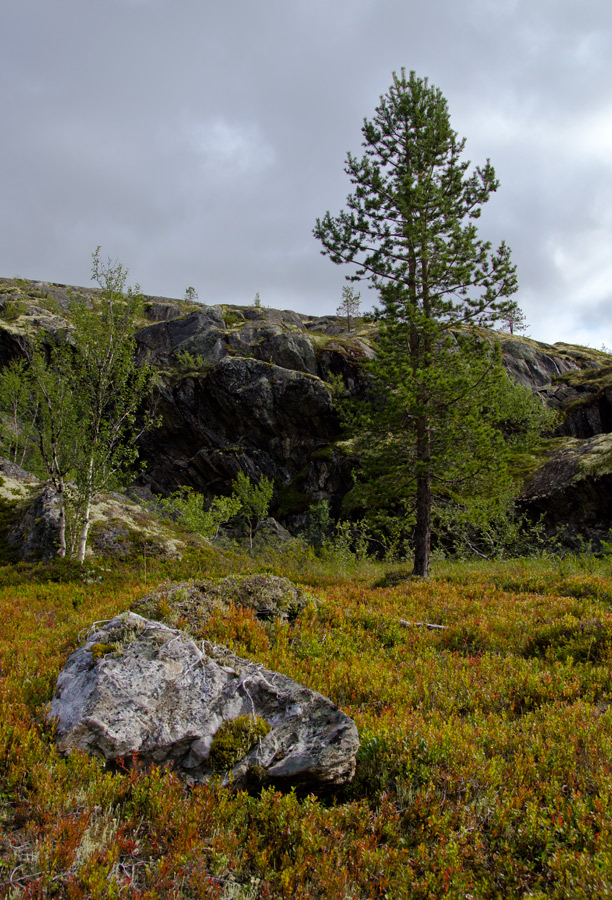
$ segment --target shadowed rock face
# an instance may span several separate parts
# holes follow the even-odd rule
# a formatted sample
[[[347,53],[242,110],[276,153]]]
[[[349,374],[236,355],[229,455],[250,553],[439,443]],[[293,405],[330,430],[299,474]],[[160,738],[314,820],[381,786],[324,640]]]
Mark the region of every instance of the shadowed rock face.
[[[603,540],[609,540],[612,527],[612,434],[604,434],[582,440],[567,438],[552,451],[547,461],[537,471],[521,496],[522,505],[535,517],[542,516],[545,525],[550,531],[561,527],[564,531],[562,538],[565,544],[578,548],[582,537],[598,543]]]
[[[288,485],[301,471],[310,466],[313,453],[327,445],[340,435],[329,389],[320,379],[253,359],[225,357],[206,374],[186,378],[175,384],[169,382],[162,387],[157,397],[157,409],[162,418],[162,426],[140,439],[141,452],[147,463],[145,478],[156,492],[167,493],[182,484],[190,484],[202,491],[213,494],[227,491],[240,470],[258,478],[262,474],[273,479],[278,485]],[[338,487],[337,483],[328,485],[331,491]]]
[[[364,394],[366,381],[360,364],[373,353],[365,341],[339,342],[327,332],[342,330],[334,316],[317,333],[309,329],[318,321],[290,312],[239,306],[223,312],[216,307],[204,307],[188,316],[152,324],[138,333],[139,355],[172,370],[184,351],[198,358],[199,369],[182,377],[167,377],[157,395],[157,408],[163,420],[161,428],[141,438],[140,448],[147,465],[143,480],[156,492],[167,494],[185,483],[208,495],[230,492],[232,481],[241,470],[257,480],[263,474],[276,484],[276,501],[285,516],[303,510],[311,501],[325,498],[338,501],[351,485],[350,462],[335,450],[321,460],[315,454],[342,437],[327,384],[330,374],[342,375],[351,392]],[[291,494],[291,503],[283,497],[286,488]]]
[[[110,760],[136,757],[143,763],[171,766],[191,782],[203,782],[216,774],[209,760],[214,738],[223,723],[244,716],[263,719],[271,728],[222,777],[235,788],[269,784],[284,788],[297,787],[314,791],[345,783],[353,777],[359,741],[355,723],[326,698],[286,677],[233,655],[229,650],[206,642],[199,646],[186,634],[129,612],[92,631],[83,646],[71,654],[59,678],[49,714],[57,721],[56,739],[61,753],[77,749]]]
[[[147,296],[144,309],[149,323],[137,333],[139,358],[148,358],[159,368],[161,384],[156,400],[163,426],[141,438],[140,449],[147,466],[138,489],[166,494],[185,484],[208,495],[231,492],[231,482],[241,470],[257,479],[263,474],[275,481],[273,512],[292,528],[312,501],[327,499],[338,512],[343,495],[352,487],[351,464],[338,445],[342,435],[327,385],[332,376],[341,376],[351,395],[363,397],[368,391],[362,363],[373,355],[377,341],[373,325],[347,335],[343,321],[337,316],[311,317],[294,312],[250,307],[222,307]],[[586,440],[612,432],[612,360],[609,354],[564,344],[547,345],[521,336],[482,331],[483,338],[500,342],[505,366],[512,377],[564,415],[556,434]],[[95,297],[95,290],[0,278],[0,365],[23,353],[33,329],[44,329],[52,340],[60,327],[64,329],[70,291]],[[609,476],[594,473],[573,483],[571,508],[584,504],[588,520],[606,521],[606,509],[598,480]],[[524,500],[539,510],[546,506],[555,521],[577,521],[553,491],[536,499],[528,487]],[[557,447],[554,466],[566,450]],[[590,493],[581,493],[588,483]]]

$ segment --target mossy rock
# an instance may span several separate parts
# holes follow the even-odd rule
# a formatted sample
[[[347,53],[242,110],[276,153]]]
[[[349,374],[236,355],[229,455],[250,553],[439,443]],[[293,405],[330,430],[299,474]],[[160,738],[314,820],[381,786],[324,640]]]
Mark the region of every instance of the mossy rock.
[[[187,627],[194,634],[204,633],[207,621],[216,612],[230,614],[234,606],[253,610],[257,618],[264,621],[277,620],[293,622],[305,606],[312,601],[312,597],[294,584],[288,579],[267,574],[255,574],[242,577],[229,576],[218,581],[202,581],[184,582],[161,586],[155,591],[138,602],[136,608],[139,614],[160,619],[173,626]]]
[[[270,732],[271,728],[270,724],[261,717],[241,716],[235,719],[224,722],[217,731],[212,742],[208,762],[211,769],[216,772],[228,772],[253,749],[260,739]]]

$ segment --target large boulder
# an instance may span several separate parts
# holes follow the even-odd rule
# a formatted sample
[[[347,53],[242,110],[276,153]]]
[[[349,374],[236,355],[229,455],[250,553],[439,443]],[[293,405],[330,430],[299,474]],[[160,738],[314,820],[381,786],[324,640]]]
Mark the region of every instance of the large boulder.
[[[272,785],[284,788],[297,787],[312,791],[343,784],[353,777],[359,741],[355,723],[328,699],[285,676],[237,656],[225,648],[204,642],[200,645],[183,632],[129,612],[91,630],[83,646],[72,653],[59,677],[49,714],[56,719],[56,737],[60,752],[79,750],[110,760],[137,758],[140,763],[171,766],[193,784],[217,777],[238,788]]]

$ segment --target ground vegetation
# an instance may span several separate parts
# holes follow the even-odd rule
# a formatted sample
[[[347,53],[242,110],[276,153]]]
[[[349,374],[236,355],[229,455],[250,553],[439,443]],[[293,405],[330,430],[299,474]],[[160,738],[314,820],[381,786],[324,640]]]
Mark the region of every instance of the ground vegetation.
[[[65,560],[49,566],[1,566],[0,607],[5,625],[0,638],[0,895],[12,898],[188,898],[352,898],[356,900],[408,897],[585,899],[612,891],[611,823],[612,687],[612,595],[609,558],[586,555],[489,563],[433,563],[430,581],[409,578],[409,566],[391,568],[366,560],[346,568],[292,552],[258,558],[218,553],[208,546],[182,561],[150,561],[149,581],[270,569],[307,584],[317,598],[294,623],[258,621],[252,610],[219,611],[206,622],[205,637],[324,693],[357,721],[361,742],[355,782],[333,797],[278,792],[235,793],[216,784],[188,789],[170,772],[124,764],[112,770],[80,753],[59,758],[45,713],[58,674],[84,627],[130,608],[146,591],[140,566],[100,565],[78,572]]]

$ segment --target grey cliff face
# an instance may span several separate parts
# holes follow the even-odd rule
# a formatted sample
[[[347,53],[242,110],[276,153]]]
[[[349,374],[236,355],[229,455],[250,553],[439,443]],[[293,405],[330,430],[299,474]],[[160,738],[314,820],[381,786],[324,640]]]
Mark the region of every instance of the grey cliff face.
[[[260,307],[225,307],[147,296],[144,309],[149,323],[137,333],[138,357],[150,360],[159,370],[160,384],[155,400],[163,425],[140,439],[139,448],[146,467],[135,490],[167,494],[186,484],[210,497],[231,492],[231,484],[241,470],[256,479],[263,475],[275,481],[272,514],[294,530],[302,525],[304,513],[315,500],[329,500],[334,514],[340,514],[342,497],[351,489],[354,458],[348,457],[328,382],[339,375],[352,397],[366,397],[369,383],[362,364],[376,353],[376,326],[366,326],[348,335],[345,322],[337,316],[315,317]],[[566,471],[564,436],[586,441],[612,433],[612,357],[605,352],[564,344],[547,345],[522,336],[482,331],[482,338],[501,345],[503,361],[510,376],[561,414],[556,433],[559,443],[551,452],[546,475]],[[33,330],[44,330],[51,342],[66,326],[70,291],[93,297],[95,290],[0,278],[0,364],[25,354]],[[570,494],[557,478],[546,493],[527,484],[523,504],[537,515],[544,511],[551,528],[565,521],[591,533],[607,528],[608,474],[589,466],[586,476],[572,477]],[[591,454],[587,442],[584,459]]]
[[[77,749],[110,760],[136,755],[140,762],[171,766],[190,782],[204,782],[216,773],[210,762],[211,746],[222,724],[242,716],[266,720],[270,730],[223,774],[225,782],[235,787],[269,784],[285,788],[296,786],[316,790],[345,783],[353,777],[359,740],[355,724],[328,699],[285,676],[238,657],[226,649],[204,641],[200,646],[185,633],[130,612],[92,630],[84,644],[71,655],[58,679],[50,714],[57,722],[56,739],[61,753]]]
[[[329,389],[319,378],[249,358],[225,357],[207,373],[188,377],[175,384],[166,383],[157,394],[157,409],[162,417],[162,427],[145,435],[140,442],[141,452],[147,463],[145,478],[156,492],[166,493],[183,484],[191,484],[199,490],[211,494],[226,492],[240,470],[257,478],[263,474],[281,485],[287,485],[304,469],[311,465],[312,454],[337,438],[339,430]]]
[[[364,395],[367,383],[360,364],[374,353],[365,341],[341,342],[333,336],[343,328],[336,316],[320,322],[292,312],[249,307],[232,308],[202,307],[187,316],[161,320],[137,333],[139,355],[168,371],[155,401],[163,421],[162,428],[142,437],[139,447],[147,465],[144,479],[155,492],[167,493],[186,483],[208,495],[230,492],[232,481],[241,470],[255,478],[265,475],[276,483],[277,500],[285,515],[292,512],[281,496],[286,491],[303,494],[302,508],[315,499],[339,499],[351,484],[349,462],[335,451],[319,459],[316,454],[342,437],[327,382],[331,375],[341,375],[352,392]],[[196,363],[195,371],[172,376],[186,351]]]

